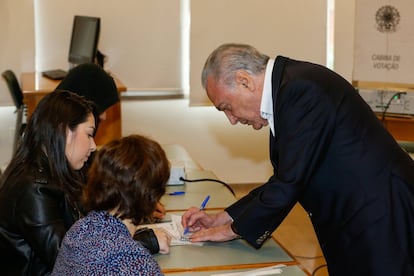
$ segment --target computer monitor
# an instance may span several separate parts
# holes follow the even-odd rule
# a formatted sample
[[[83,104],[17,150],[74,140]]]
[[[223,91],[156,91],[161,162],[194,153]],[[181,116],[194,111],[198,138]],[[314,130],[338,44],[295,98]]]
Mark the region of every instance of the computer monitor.
[[[79,64],[92,62],[96,62],[97,48],[99,38],[100,30],[100,18],[96,17],[85,16],[75,15],[73,23],[72,33],[70,45],[69,54],[68,60],[71,66],[75,66]]]

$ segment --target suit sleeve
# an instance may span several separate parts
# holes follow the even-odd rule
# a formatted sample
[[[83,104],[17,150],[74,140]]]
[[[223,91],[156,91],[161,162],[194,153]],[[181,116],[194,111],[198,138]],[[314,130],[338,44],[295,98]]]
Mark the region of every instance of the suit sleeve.
[[[306,187],[314,172],[327,150],[334,126],[335,116],[335,111],[321,88],[308,81],[297,81],[288,83],[284,89],[279,92],[275,117],[275,129],[276,141],[271,141],[270,154],[275,174],[263,185],[257,188],[241,199],[226,209],[229,214],[234,220],[233,225],[235,230],[248,242],[256,248],[260,248],[280,224],[300,198],[301,193]]]
[[[52,270],[61,242],[69,226],[65,226],[65,215],[63,210],[66,202],[62,191],[58,189],[39,184],[32,184],[30,187],[22,196],[16,207],[17,220],[20,231],[34,251],[48,267]]]

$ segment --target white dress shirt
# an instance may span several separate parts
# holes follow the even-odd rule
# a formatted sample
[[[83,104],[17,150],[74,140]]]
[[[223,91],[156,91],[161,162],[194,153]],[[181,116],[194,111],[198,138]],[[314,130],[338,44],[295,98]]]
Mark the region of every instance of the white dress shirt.
[[[272,73],[275,60],[273,59],[269,59],[266,68],[263,89],[261,103],[260,112],[261,110],[261,117],[267,120],[273,136],[275,136],[274,124],[273,113],[272,87],[272,83],[271,81],[272,77]]]

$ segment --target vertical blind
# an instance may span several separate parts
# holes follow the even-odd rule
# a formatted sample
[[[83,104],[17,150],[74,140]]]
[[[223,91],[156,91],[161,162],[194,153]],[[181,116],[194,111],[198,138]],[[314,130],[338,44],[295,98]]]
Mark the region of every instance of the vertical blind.
[[[211,0],[207,1],[197,0],[105,0],[74,0],[70,1],[56,0],[35,0],[35,29],[36,69],[40,71],[57,68],[68,69],[69,65],[67,61],[73,17],[78,14],[101,17],[101,34],[98,48],[107,56],[106,67],[119,77],[130,90],[181,90],[188,85],[183,83],[182,74],[189,74],[190,106],[210,104],[201,86],[200,75],[205,60],[211,51],[222,43],[233,42],[250,44],[272,57],[280,55],[326,64],[327,8],[327,0],[295,0],[287,1],[265,0]],[[189,47],[182,42],[183,32],[187,30],[181,26],[181,5],[190,3],[189,54],[189,68],[183,68],[183,47]]]
[[[11,68],[19,78],[22,71],[34,71],[34,39],[33,16],[33,2],[28,0],[23,1],[7,0],[2,0],[0,3],[0,32],[1,36],[0,51],[0,73]],[[1,78],[0,85],[0,106],[14,105],[6,83]]]
[[[267,0],[211,0],[207,1],[191,0],[190,62],[190,105],[197,105],[210,104],[201,85],[201,70],[209,53],[222,43],[233,42],[250,44],[270,56],[283,55],[298,59],[304,59],[326,65],[327,5],[327,0],[291,0],[287,1]]]
[[[81,0],[66,1],[62,0],[35,0],[36,54],[36,69],[40,71],[59,68],[68,70],[69,64],[67,60],[74,14],[101,17],[101,29],[98,49],[107,56],[105,67],[112,72],[127,86],[128,90],[160,90],[181,89],[181,64],[181,43],[180,0]]]

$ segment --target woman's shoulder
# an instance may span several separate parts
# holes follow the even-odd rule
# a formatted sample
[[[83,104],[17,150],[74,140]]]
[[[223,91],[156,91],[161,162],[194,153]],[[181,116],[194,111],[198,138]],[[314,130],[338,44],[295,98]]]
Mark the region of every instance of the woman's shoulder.
[[[55,185],[48,171],[43,168],[35,166],[30,166],[21,169],[17,169],[11,172],[4,181],[0,193],[0,198],[7,201],[13,200],[14,201],[25,200],[33,198],[46,196],[59,197],[63,196],[63,191]]]
[[[11,223],[23,223],[29,221],[43,226],[50,223],[45,220],[51,221],[58,217],[55,213],[60,213],[61,205],[65,203],[64,192],[49,184],[49,178],[45,176],[40,177],[41,174],[34,173],[31,167],[20,171],[13,172],[6,177],[4,185],[0,191],[0,216]]]
[[[22,167],[20,168],[16,168],[4,175],[2,186],[0,192],[0,196],[5,197],[11,197],[15,198],[22,195],[27,189],[31,187],[31,185],[35,183],[35,170],[30,167]]]

